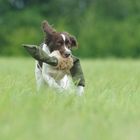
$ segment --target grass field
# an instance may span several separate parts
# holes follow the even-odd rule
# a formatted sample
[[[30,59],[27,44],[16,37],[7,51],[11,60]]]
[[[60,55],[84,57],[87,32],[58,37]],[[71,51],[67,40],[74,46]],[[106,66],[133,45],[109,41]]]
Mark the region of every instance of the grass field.
[[[82,64],[86,80],[86,84],[85,95],[81,97],[76,96],[75,94],[67,95],[67,93],[63,94],[57,94],[48,89],[46,92],[37,93],[36,90],[34,74],[34,60],[30,58],[0,58],[0,140],[140,140],[140,69],[140,60],[122,60],[108,59],[82,60]]]

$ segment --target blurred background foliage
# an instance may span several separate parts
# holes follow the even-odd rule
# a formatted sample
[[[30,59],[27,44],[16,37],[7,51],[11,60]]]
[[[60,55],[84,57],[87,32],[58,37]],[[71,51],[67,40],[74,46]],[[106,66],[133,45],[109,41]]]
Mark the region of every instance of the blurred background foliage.
[[[15,55],[23,56],[28,54],[21,48],[21,44],[26,43],[39,45],[43,40],[43,34],[40,26],[43,19],[47,19],[58,31],[67,31],[72,34],[75,35],[79,43],[79,49],[75,53],[82,57],[131,57],[136,58],[140,56],[140,0],[0,0],[0,56],[11,56]]]

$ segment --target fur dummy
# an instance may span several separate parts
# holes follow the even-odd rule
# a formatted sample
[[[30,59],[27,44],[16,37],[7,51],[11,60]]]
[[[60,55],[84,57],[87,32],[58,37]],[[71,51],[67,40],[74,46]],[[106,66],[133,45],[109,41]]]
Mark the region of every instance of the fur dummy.
[[[54,57],[56,57],[58,61],[58,62],[57,66],[52,66],[59,70],[66,70],[66,71],[71,69],[73,65],[73,60],[71,56],[70,56],[66,58],[62,57],[59,51],[55,50],[57,51],[53,51],[49,56]]]

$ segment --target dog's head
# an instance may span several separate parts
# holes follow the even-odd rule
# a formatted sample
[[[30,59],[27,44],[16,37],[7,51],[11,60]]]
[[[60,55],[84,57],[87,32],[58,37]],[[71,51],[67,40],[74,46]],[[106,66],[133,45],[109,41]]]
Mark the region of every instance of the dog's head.
[[[71,50],[73,47],[77,47],[77,42],[75,37],[66,32],[58,32],[53,28],[49,24],[47,21],[43,21],[42,24],[43,31],[45,32],[45,42],[49,48],[50,52],[52,52],[56,50],[58,50],[63,57],[65,58],[70,56],[71,54]]]

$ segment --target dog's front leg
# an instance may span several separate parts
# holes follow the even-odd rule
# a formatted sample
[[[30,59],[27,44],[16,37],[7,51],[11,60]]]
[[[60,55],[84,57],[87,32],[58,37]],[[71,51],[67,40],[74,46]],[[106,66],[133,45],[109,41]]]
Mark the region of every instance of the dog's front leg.
[[[44,65],[43,63],[42,74],[43,78],[48,85],[48,86],[57,90],[60,92],[62,92],[64,89],[59,85],[57,83],[53,78],[46,73],[46,69],[47,69]]]

